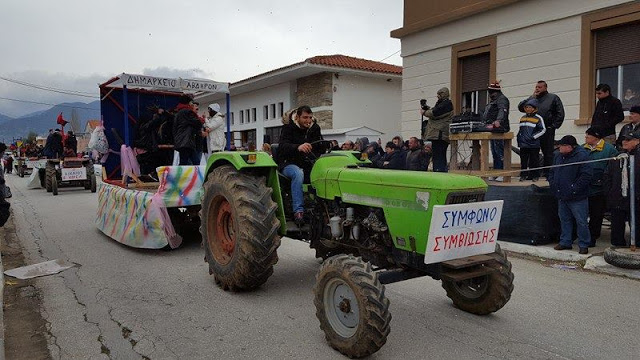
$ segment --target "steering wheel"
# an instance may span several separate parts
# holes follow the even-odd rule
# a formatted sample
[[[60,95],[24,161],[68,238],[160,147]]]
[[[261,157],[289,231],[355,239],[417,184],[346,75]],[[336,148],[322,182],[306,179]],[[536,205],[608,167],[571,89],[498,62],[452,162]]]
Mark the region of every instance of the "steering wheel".
[[[303,153],[302,155],[305,160],[311,167],[319,157],[319,155],[330,153],[332,145],[330,140],[317,140],[309,143],[312,147],[312,151],[308,153]]]

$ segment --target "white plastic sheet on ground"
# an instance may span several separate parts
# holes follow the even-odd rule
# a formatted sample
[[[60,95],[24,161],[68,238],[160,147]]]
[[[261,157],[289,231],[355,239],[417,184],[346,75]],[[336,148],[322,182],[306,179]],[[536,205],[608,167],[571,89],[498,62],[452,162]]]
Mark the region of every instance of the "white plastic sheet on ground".
[[[4,271],[5,275],[20,279],[28,279],[55,274],[75,266],[76,264],[60,259],[58,259],[21,267]]]

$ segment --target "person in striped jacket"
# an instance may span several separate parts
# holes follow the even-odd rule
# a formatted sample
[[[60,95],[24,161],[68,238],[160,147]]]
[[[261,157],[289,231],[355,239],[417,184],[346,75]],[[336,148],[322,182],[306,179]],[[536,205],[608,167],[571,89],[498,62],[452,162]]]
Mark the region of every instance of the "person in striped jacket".
[[[537,112],[538,102],[536,99],[529,99],[524,106],[525,113],[520,120],[519,125],[519,130],[517,136],[517,141],[520,148],[521,166],[520,181],[530,180],[537,181],[540,175],[540,170],[535,170],[527,171],[525,170],[539,167],[540,138],[546,131],[544,120]]]

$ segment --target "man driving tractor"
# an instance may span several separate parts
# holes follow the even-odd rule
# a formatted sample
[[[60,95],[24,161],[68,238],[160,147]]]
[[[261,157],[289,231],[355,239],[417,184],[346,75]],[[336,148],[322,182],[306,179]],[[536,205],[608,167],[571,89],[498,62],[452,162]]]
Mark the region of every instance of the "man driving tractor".
[[[304,105],[284,116],[280,139],[277,161],[281,172],[291,180],[291,193],[294,216],[294,220],[299,226],[303,223],[304,208],[303,189],[302,185],[306,174],[310,173],[312,164],[308,159],[313,156],[313,148],[311,143],[323,139],[321,134],[320,127],[313,119],[313,113],[309,106]]]

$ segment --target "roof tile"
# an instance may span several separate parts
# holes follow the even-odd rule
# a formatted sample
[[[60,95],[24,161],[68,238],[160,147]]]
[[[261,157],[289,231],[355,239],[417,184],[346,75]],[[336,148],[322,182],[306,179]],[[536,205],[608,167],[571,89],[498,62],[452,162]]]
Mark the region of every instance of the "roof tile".
[[[369,60],[337,54],[338,55],[317,56],[307,59],[306,62],[313,64],[346,68],[376,72],[396,74],[401,75],[402,73],[402,67],[385,63]]]

